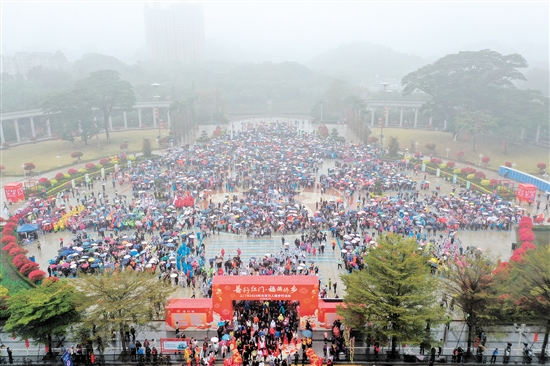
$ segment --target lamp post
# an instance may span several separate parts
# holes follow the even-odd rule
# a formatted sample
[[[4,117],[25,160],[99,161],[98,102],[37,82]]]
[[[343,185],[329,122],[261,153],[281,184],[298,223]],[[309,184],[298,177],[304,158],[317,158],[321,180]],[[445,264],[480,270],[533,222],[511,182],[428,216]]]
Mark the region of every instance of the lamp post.
[[[483,154],[481,152],[479,155],[479,166],[481,166],[482,158],[483,158]]]
[[[155,95],[154,98],[156,98],[156,110],[157,114],[155,116],[154,114],[154,119],[157,124],[159,129],[158,134],[158,143],[160,149],[161,130],[161,127],[160,122],[158,116],[159,111],[158,106],[158,102],[160,97],[159,95]],[[154,88],[156,93],[158,86],[160,86],[160,84],[156,83],[154,83],[150,85]]]
[[[383,119],[380,125],[380,134],[381,152],[383,156],[384,151],[383,134],[383,129],[385,125],[386,121],[387,115],[385,104],[386,94],[386,89],[389,84],[390,83],[384,82],[380,84],[384,87],[383,102]]]
[[[526,329],[526,324],[522,324],[519,326],[515,323],[514,322],[515,330],[519,333],[519,337],[518,344],[516,352],[516,356],[519,356],[519,351],[522,339],[522,337],[525,333],[529,333],[530,331],[530,329]]]
[[[58,168],[60,168],[60,155],[58,155],[60,154],[56,155],[56,158],[58,162]]]
[[[450,150],[452,149],[449,148],[447,148],[445,149],[446,153],[446,157],[448,160],[448,155]]]

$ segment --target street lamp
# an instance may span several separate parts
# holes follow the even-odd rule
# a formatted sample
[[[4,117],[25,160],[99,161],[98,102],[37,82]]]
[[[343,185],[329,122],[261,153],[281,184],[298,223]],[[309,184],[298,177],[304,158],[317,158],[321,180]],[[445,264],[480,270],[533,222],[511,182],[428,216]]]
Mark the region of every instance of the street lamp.
[[[157,124],[159,129],[158,138],[158,143],[160,149],[161,130],[161,127],[160,122],[158,116],[159,110],[158,106],[158,102],[160,97],[159,95],[155,95],[154,98],[156,98],[156,107],[157,115],[154,115],[154,119]],[[155,83],[154,83],[150,85],[155,88],[155,92],[159,85],[161,84]]]
[[[483,154],[481,152],[479,155],[479,166],[481,166],[482,158],[483,158]]]
[[[60,155],[58,155],[60,154],[56,155],[56,158],[58,162],[58,169],[60,166]]]
[[[448,155],[450,150],[452,149],[449,148],[447,148],[445,149],[446,153],[446,157],[448,160]]]
[[[518,332],[519,332],[519,337],[518,344],[516,352],[516,356],[519,356],[519,351],[522,339],[522,337],[525,333],[529,333],[530,331],[530,329],[526,328],[526,324],[521,324],[521,326],[518,326],[518,324],[514,323],[515,330]]]

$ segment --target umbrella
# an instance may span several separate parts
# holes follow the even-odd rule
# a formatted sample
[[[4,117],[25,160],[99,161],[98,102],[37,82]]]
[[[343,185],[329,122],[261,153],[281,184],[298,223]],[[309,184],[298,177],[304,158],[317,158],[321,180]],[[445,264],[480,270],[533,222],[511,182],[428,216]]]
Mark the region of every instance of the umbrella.
[[[303,330],[301,331],[303,336],[307,338],[311,338],[312,336],[312,331],[310,330]]]
[[[230,336],[229,334],[225,334],[222,336],[222,340],[225,341],[226,341],[230,340]]]
[[[225,325],[225,321],[220,321],[220,323],[219,321],[217,325],[220,326],[224,326]]]
[[[174,273],[173,272],[170,276],[171,278],[175,278],[178,277],[178,274]]]
[[[216,343],[220,340],[216,337],[212,337],[211,340],[211,342]]]

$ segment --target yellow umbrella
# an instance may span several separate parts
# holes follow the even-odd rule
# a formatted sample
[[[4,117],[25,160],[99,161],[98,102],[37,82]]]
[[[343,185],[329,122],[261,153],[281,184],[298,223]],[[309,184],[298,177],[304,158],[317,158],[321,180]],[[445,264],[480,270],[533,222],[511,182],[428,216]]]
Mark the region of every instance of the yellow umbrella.
[[[89,257],[88,262],[94,262],[95,260],[95,258],[90,258]]]

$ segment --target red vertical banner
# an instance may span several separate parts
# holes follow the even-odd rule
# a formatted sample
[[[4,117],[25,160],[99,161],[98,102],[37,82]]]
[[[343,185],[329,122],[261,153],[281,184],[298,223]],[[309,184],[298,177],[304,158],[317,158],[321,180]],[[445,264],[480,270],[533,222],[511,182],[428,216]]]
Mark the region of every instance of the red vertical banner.
[[[25,344],[25,347],[28,348],[29,348],[30,344],[29,346],[29,340],[27,339],[24,340]]]
[[[535,343],[538,342],[538,338],[539,334],[537,331],[535,334],[534,332],[534,338],[533,342]]]

